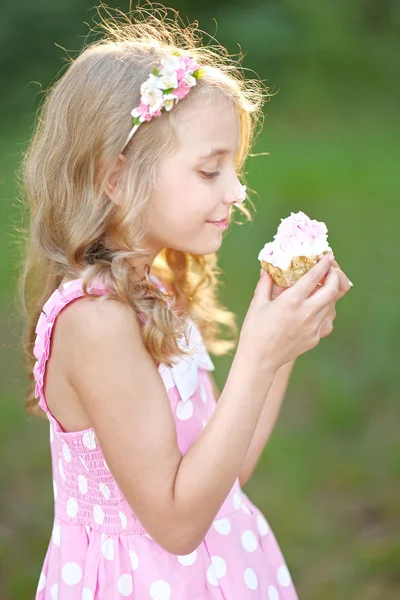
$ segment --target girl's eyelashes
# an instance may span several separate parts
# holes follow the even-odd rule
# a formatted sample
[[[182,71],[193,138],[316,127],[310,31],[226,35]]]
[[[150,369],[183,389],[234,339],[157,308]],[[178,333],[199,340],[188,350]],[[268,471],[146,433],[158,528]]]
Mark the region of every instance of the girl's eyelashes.
[[[200,172],[203,178],[207,179],[211,179],[219,175],[221,173],[217,171],[213,172],[209,172],[201,171]]]

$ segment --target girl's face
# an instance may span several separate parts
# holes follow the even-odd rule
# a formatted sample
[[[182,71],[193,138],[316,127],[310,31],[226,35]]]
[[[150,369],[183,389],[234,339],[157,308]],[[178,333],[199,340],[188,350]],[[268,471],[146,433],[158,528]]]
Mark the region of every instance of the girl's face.
[[[194,254],[212,254],[218,250],[222,242],[223,228],[210,222],[229,218],[231,206],[238,201],[241,188],[235,171],[234,160],[240,144],[240,131],[239,118],[232,101],[217,93],[215,97],[199,98],[187,107],[182,107],[177,122],[177,146],[172,153],[161,160],[157,172],[156,184],[152,193],[149,212],[149,228],[147,242],[155,256],[162,248],[166,247]]]

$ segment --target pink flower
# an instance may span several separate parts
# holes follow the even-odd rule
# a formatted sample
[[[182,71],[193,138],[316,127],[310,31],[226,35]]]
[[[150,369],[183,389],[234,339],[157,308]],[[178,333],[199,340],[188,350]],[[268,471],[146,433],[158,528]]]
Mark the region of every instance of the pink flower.
[[[194,72],[195,71],[201,67],[191,58],[186,56],[182,58],[185,65],[187,71],[189,70]]]
[[[158,117],[160,116],[162,112],[161,108],[157,109],[153,114],[152,112],[152,117]]]
[[[186,74],[186,70],[183,68],[181,68],[176,71],[176,75],[179,83],[181,81],[185,78]]]
[[[149,109],[149,106],[143,102],[141,102],[139,107],[137,111],[144,115],[148,113]]]
[[[174,90],[173,94],[180,100],[186,96],[189,92],[190,91],[190,87],[186,82],[182,81],[180,81],[177,90]]]

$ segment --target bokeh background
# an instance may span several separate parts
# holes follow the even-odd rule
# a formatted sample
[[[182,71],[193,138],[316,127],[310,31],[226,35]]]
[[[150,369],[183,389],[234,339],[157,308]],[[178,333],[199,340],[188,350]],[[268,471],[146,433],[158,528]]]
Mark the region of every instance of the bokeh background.
[[[235,226],[227,233],[219,255],[224,272],[222,298],[241,323],[259,275],[258,251],[273,236],[280,219],[300,210],[328,224],[329,239],[339,262],[355,286],[338,305],[334,333],[296,363],[278,423],[255,473],[244,490],[266,515],[277,535],[302,600],[392,600],[400,598],[400,520],[399,369],[400,333],[398,272],[399,222],[399,56],[400,4],[394,0],[235,0],[188,0],[170,3],[186,21],[198,18],[200,27],[212,34],[232,52],[242,49],[249,78],[254,69],[275,94],[265,108],[265,124],[254,151],[270,155],[248,158],[247,181],[257,208],[251,223]],[[33,597],[52,526],[53,505],[47,422],[26,416],[22,400],[27,383],[20,359],[19,326],[14,310],[18,258],[17,231],[22,218],[15,172],[33,129],[35,113],[46,87],[66,66],[66,51],[73,54],[80,50],[97,14],[92,0],[39,0],[35,2],[3,0],[0,10],[1,135],[0,140],[0,283],[1,287],[0,434],[0,599],[25,600]],[[223,386],[232,358],[215,358],[217,382]],[[109,2],[108,6],[128,11],[128,2]]]

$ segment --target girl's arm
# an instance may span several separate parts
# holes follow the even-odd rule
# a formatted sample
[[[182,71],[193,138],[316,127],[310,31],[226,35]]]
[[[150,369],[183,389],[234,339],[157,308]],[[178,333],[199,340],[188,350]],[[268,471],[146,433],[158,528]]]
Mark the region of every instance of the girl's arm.
[[[203,432],[183,455],[179,450],[175,423],[166,389],[155,364],[143,344],[141,329],[136,316],[131,309],[112,299],[101,302],[81,298],[65,308],[57,327],[63,340],[66,377],[76,392],[88,422],[94,429],[97,441],[116,483],[144,528],[166,551],[180,555],[192,553],[202,541],[235,482],[247,452],[264,404],[264,400],[273,382],[276,367],[268,361],[262,364],[248,360],[248,351],[239,344],[225,385],[213,414]]]
[[[256,467],[262,453],[275,425],[283,400],[285,396],[289,380],[295,361],[292,361],[282,366],[277,372],[272,385],[265,399],[263,408],[249,447],[239,473],[239,481],[241,486],[245,485],[252,475]],[[210,372],[214,394],[217,401],[220,394],[214,378]]]

